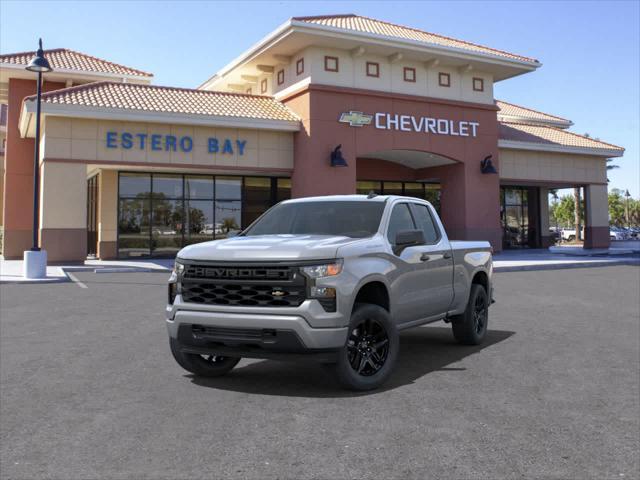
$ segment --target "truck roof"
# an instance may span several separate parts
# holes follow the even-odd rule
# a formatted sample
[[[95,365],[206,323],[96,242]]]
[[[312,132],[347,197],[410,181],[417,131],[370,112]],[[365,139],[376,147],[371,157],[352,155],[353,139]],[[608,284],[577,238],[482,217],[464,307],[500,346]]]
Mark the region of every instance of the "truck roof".
[[[368,195],[356,194],[349,195],[333,195],[299,198],[286,200],[282,203],[298,203],[307,202],[330,201],[349,201],[378,202],[385,202],[388,200],[399,198],[410,200],[421,200],[414,197],[409,197],[393,195],[377,195],[370,197]]]

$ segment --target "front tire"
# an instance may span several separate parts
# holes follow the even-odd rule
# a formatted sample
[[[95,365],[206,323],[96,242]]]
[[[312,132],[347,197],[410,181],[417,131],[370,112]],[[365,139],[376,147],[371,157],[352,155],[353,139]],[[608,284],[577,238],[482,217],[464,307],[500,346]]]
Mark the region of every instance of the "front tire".
[[[210,377],[216,377],[224,375],[233,369],[237,365],[241,358],[237,357],[231,357],[211,355],[204,355],[185,353],[180,350],[178,341],[174,338],[170,338],[170,348],[175,360],[181,367],[197,376]]]
[[[389,377],[396,363],[399,347],[399,337],[388,311],[379,306],[370,304],[356,304],[352,313],[345,345],[340,351],[338,361],[335,367],[338,380],[343,387],[350,390],[363,391],[375,389],[382,385]]]
[[[484,287],[478,284],[472,284],[470,296],[465,312],[461,315],[453,317],[451,319],[453,334],[455,338],[459,343],[467,345],[479,345],[483,340],[486,334],[488,323],[488,314],[489,300],[488,295]]]

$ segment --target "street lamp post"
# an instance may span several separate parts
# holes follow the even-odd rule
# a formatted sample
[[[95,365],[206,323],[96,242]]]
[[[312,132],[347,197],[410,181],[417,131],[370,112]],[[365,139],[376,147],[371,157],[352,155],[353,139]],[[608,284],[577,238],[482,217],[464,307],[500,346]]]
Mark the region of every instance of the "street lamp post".
[[[24,278],[46,278],[47,255],[46,251],[41,249],[39,245],[39,188],[40,184],[39,173],[40,126],[41,120],[41,103],[42,75],[47,72],[51,72],[52,69],[44,54],[42,47],[42,41],[40,38],[38,50],[26,68],[27,71],[37,72],[37,93],[35,138],[34,153],[33,201],[33,233],[32,249],[24,252]]]
[[[631,229],[630,228],[630,224],[629,205],[630,193],[628,189],[627,189],[624,195],[625,195],[625,219],[627,224],[627,228]]]

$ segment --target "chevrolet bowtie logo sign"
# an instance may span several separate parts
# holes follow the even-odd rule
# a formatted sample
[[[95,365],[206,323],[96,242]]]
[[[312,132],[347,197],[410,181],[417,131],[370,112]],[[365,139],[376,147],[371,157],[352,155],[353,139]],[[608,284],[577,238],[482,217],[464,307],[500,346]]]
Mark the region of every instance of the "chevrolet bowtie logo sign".
[[[362,112],[358,111],[350,111],[348,112],[343,112],[339,118],[339,122],[343,123],[347,123],[353,127],[361,127],[365,125],[369,125],[372,123],[373,115],[366,114]]]

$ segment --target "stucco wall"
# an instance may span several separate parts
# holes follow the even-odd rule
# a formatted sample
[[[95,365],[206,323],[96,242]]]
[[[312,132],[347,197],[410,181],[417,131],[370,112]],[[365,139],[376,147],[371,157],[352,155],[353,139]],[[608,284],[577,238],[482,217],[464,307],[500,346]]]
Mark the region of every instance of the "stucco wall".
[[[473,70],[466,72],[453,67],[441,65],[428,67],[425,63],[409,59],[392,60],[385,56],[366,54],[354,57],[349,50],[336,49],[321,47],[309,47],[292,56],[291,63],[285,66],[277,66],[273,74],[274,82],[273,93],[277,93],[299,82],[306,80],[313,84],[347,87],[455,100],[480,103],[493,104],[493,79],[491,74]],[[337,57],[339,62],[338,72],[325,71],[325,56]],[[379,64],[379,77],[371,77],[366,74],[366,62],[374,62]],[[404,81],[404,67],[414,68],[416,72],[416,82]],[[449,87],[439,86],[438,75],[441,72],[450,74],[451,83]],[[482,92],[474,91],[472,81],[474,77],[484,79],[484,88]],[[285,82],[278,86],[276,80],[277,71],[285,68]],[[296,63],[300,58],[304,58],[304,72],[299,76],[296,72]]]
[[[91,162],[109,162],[156,165],[187,166],[211,166],[266,169],[293,169],[293,133],[245,129],[194,127],[146,123],[121,122],[55,117],[47,117],[44,130],[44,140],[43,159],[67,159]],[[193,137],[193,147],[191,152],[158,150],[153,150],[148,140],[143,148],[107,148],[106,141],[107,132],[128,132],[134,134],[142,133],[150,136],[154,134]],[[233,154],[225,153],[208,153],[208,138],[216,138],[221,142],[229,138],[234,146]],[[241,156],[235,141],[247,141]]]
[[[592,156],[546,152],[525,151],[501,148],[500,153],[500,179],[559,182],[567,182],[575,184],[600,183],[606,183],[606,159]]]

